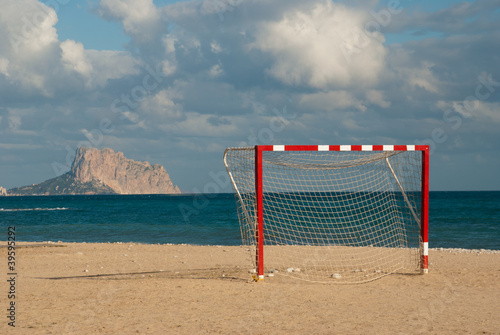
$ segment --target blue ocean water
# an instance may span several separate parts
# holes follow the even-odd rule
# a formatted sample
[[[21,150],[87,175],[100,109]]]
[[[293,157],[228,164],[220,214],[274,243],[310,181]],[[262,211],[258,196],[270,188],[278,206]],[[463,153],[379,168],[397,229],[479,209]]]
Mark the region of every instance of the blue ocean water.
[[[235,201],[233,194],[207,194],[203,195],[101,195],[0,197],[0,240],[7,240],[7,226],[15,226],[17,240],[22,241],[104,242],[131,242],[155,244],[160,243],[207,245],[241,245],[241,239]],[[487,191],[485,192],[430,192],[429,229],[429,246],[433,248],[440,247],[449,248],[492,249],[500,250],[500,191]]]

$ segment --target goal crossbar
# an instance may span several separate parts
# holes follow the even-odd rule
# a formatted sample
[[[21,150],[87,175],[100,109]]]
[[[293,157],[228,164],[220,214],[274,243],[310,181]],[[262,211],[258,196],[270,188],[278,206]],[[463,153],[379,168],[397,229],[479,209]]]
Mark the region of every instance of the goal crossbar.
[[[429,146],[419,145],[259,145],[254,147],[228,148],[224,154],[224,162],[235,191],[243,243],[252,247],[256,271],[256,279],[263,279],[266,272],[278,272],[301,279],[324,282],[366,282],[394,272],[412,272],[428,273],[428,232]]]

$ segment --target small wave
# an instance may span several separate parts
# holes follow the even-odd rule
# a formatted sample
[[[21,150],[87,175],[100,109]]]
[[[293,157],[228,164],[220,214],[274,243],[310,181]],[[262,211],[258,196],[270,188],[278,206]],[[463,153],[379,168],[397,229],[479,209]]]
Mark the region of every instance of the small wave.
[[[62,207],[58,207],[54,208],[0,208],[0,211],[8,212],[15,211],[51,211],[66,210],[70,210],[70,208]]]

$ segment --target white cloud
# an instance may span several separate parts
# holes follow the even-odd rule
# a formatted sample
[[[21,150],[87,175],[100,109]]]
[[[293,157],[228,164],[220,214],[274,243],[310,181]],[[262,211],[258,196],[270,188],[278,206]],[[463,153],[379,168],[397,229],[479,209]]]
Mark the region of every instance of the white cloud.
[[[164,60],[161,64],[162,64],[161,68],[164,76],[168,76],[175,73],[176,69],[176,67],[172,62],[168,60]]]
[[[114,79],[139,72],[135,66],[139,63],[129,53],[125,52],[86,50],[82,43],[71,40],[59,41],[55,25],[58,19],[54,9],[34,0],[21,0],[19,1],[0,1],[2,8],[0,12],[0,73],[6,76],[5,80],[12,86],[19,85],[18,95],[26,94],[31,95],[36,92],[47,97],[53,97],[62,91],[75,90],[80,90],[82,86],[91,89],[97,87],[103,87],[108,79]]]
[[[35,0],[25,0],[15,1],[1,0],[0,5],[3,11],[0,11],[0,29],[3,33],[2,42],[9,42],[11,52],[20,56],[24,53],[29,52],[38,52],[50,45],[57,42],[57,34],[54,26],[57,22],[57,16],[54,10],[42,3]]]
[[[87,58],[85,54],[85,51],[82,43],[76,42],[71,40],[67,40],[61,43],[62,57],[62,61],[65,67],[82,75],[86,77],[89,77],[92,71],[92,67]]]
[[[5,58],[0,58],[0,73],[6,76],[9,76],[8,68],[9,66],[9,60]]]
[[[0,5],[1,9],[0,14],[0,59],[7,59],[3,63],[3,73],[8,75],[10,81],[20,84],[24,88],[29,90],[33,89],[45,95],[50,96],[52,92],[46,76],[50,72],[57,72],[57,69],[52,68],[55,64],[54,60],[58,58],[57,35],[54,26],[57,22],[57,17],[53,9],[35,0],[5,1],[1,0]]]
[[[33,129],[30,129],[25,126],[34,115],[37,111],[33,108],[7,108],[4,116],[0,120],[0,129],[1,131],[10,135],[36,136],[37,132]]]
[[[220,53],[221,51],[222,53],[222,49],[220,45],[215,41],[213,41],[210,46],[211,46],[211,51],[216,54]]]
[[[120,20],[122,22],[125,32],[131,36],[137,41],[146,42],[151,42],[160,33],[163,28],[164,22],[162,22],[161,11],[157,9],[152,0],[102,0],[99,5],[99,11],[102,16],[107,18]]]
[[[112,79],[118,79],[126,76],[140,73],[139,66],[141,65],[141,61],[131,56],[130,53],[122,51],[109,51],[105,50],[101,51],[95,50],[86,50],[85,52],[87,57],[92,65],[93,70],[92,77],[92,82],[94,82],[96,86],[100,87],[105,86],[107,80]]]
[[[401,82],[401,88],[408,92],[412,92],[416,90],[423,89],[432,94],[441,94],[442,92],[440,88],[442,88],[444,83],[441,83],[434,70],[436,66],[434,62],[416,57],[414,50],[397,45],[391,47],[389,56],[391,69],[384,74],[387,80]],[[422,45],[419,49],[424,48]]]
[[[470,99],[466,99],[458,101],[437,101],[436,106],[442,111],[447,113],[446,116],[451,117],[456,112],[455,116],[459,116],[463,119],[470,119],[476,122],[495,123],[500,123],[500,102],[494,102],[482,101],[471,96]]]
[[[139,62],[132,57],[128,52],[118,51],[111,51],[85,50],[82,43],[71,40],[66,40],[60,44],[62,52],[61,57],[62,62],[69,75],[76,72],[81,76],[85,83],[86,89],[91,89],[97,87],[103,87],[108,79],[116,79],[127,75],[139,73],[138,66]]]
[[[314,88],[327,89],[332,87],[369,86],[376,84],[379,73],[384,69],[384,61],[386,53],[383,36],[377,32],[369,33],[362,28],[368,17],[366,11],[350,8],[343,5],[330,2],[317,2],[308,8],[291,9],[285,13],[280,21],[265,22],[258,31],[256,40],[252,47],[273,55],[273,62],[269,69],[269,74],[288,85],[306,85]]]
[[[209,72],[211,77],[217,77],[221,75],[224,71],[218,63],[211,68]]]
[[[416,67],[405,69],[400,69],[401,73],[407,78],[409,84],[413,89],[418,87],[423,88],[429,92],[434,93],[440,93],[439,88],[439,83],[430,68],[434,65],[428,62],[424,62],[420,67]]]
[[[201,13],[206,14],[217,14],[222,21],[224,17],[224,13],[231,12],[237,6],[241,4],[244,0],[203,0],[201,7]]]
[[[164,123],[171,124],[185,119],[186,117],[182,110],[182,105],[176,104],[174,100],[181,97],[179,93],[173,90],[161,90],[150,98],[143,100],[139,109],[142,116],[148,116],[148,120],[151,121],[152,126],[157,126]]]

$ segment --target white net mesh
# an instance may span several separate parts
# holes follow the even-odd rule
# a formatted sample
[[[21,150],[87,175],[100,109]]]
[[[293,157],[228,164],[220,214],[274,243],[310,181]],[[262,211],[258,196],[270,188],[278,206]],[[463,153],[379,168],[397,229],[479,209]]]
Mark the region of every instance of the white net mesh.
[[[421,254],[420,224],[422,159],[420,151],[279,151],[264,151],[262,157],[264,241],[264,264],[266,272],[273,272],[309,281],[344,283],[359,283],[369,281],[391,273],[419,273]],[[256,239],[255,148],[227,148],[224,160],[235,189],[243,243],[251,247],[252,256],[256,251]]]

